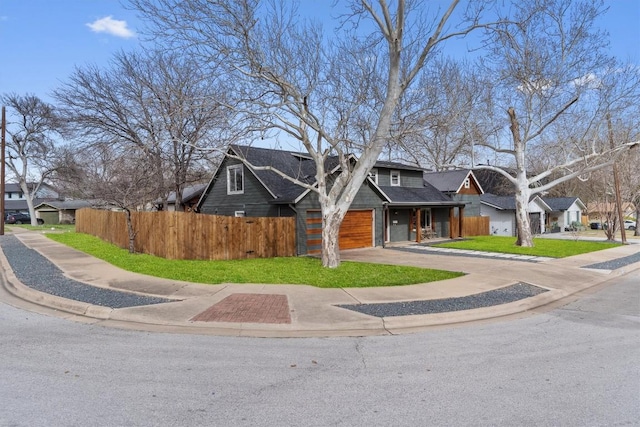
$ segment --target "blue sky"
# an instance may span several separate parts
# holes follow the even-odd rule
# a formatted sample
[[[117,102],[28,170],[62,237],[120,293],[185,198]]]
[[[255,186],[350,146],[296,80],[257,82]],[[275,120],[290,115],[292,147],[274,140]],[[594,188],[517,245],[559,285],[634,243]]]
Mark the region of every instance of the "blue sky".
[[[113,54],[121,49],[128,50],[136,48],[140,44],[139,32],[143,26],[134,13],[122,6],[118,0],[0,0],[0,51],[2,55],[2,64],[0,68],[0,93],[34,94],[46,100],[50,100],[50,93],[73,72],[74,67],[90,64],[101,66],[108,64]],[[609,0],[610,11],[600,24],[611,34],[611,53],[623,59],[630,59],[635,63],[640,63],[640,0]],[[315,2],[324,0],[308,0]]]

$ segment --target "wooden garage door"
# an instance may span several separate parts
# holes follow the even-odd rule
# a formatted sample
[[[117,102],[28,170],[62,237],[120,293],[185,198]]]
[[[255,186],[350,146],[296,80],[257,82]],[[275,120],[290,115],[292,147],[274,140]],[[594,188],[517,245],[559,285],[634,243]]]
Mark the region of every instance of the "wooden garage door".
[[[341,250],[348,249],[363,248],[373,246],[373,210],[352,210],[347,212],[340,229],[339,236],[339,245]],[[311,254],[321,252],[321,226],[322,220],[320,211],[307,211],[307,252]]]

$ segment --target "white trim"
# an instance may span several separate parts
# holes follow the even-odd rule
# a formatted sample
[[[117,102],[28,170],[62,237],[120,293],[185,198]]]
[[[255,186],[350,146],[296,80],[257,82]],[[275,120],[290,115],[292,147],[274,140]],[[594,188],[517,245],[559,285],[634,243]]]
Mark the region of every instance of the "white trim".
[[[390,173],[390,186],[401,186],[401,175],[400,170],[391,170]],[[394,183],[394,174],[397,174],[397,183]]]
[[[227,194],[230,195],[244,194],[244,169],[243,164],[233,164],[235,165],[230,165],[226,167],[227,173]],[[232,171],[236,171],[234,170],[239,170],[241,175],[241,188],[239,191],[237,188],[233,190],[232,189]],[[235,172],[233,178],[236,178]],[[234,185],[236,184],[235,179],[234,180]]]
[[[372,168],[369,173],[368,175],[371,180],[377,185],[378,183],[378,169],[376,168]]]

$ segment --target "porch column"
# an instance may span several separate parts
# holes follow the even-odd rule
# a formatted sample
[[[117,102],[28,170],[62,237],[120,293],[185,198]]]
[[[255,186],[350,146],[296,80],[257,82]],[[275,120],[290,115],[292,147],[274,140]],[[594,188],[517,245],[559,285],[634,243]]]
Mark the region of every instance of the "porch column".
[[[462,207],[459,207],[459,237],[464,237],[464,231],[463,233],[464,227],[464,206],[460,206]]]
[[[421,243],[421,234],[422,236],[421,227],[421,209],[418,208],[416,211],[416,218],[415,216],[416,222],[416,241],[417,243]]]
[[[451,207],[449,209],[449,238],[451,239],[455,238],[454,228],[453,224],[454,224],[455,215],[454,214],[454,209],[455,208]]]

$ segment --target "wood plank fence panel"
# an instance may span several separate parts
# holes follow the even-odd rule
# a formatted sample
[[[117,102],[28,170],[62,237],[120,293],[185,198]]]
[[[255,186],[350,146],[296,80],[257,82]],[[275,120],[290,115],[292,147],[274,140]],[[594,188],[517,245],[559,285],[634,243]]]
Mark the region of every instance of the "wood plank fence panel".
[[[489,228],[489,223],[490,218],[485,216],[479,216],[475,217],[463,217],[463,231],[462,235],[465,237],[486,235],[490,235]],[[452,227],[453,235],[458,237],[459,223],[457,216],[453,219]]]
[[[136,232],[135,251],[171,259],[219,260],[290,256],[296,256],[295,233],[295,218],[291,217],[269,218],[245,217],[232,217],[198,214],[190,212],[132,212],[132,222]],[[89,209],[82,209],[77,212],[76,221],[76,228],[78,232],[90,234],[123,248],[128,248],[129,241],[125,215],[123,212]]]

